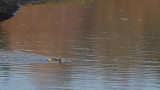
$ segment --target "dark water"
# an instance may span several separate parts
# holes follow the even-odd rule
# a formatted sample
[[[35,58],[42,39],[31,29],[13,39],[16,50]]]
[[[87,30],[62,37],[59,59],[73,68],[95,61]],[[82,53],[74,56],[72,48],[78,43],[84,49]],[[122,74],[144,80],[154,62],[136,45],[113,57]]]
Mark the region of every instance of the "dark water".
[[[0,23],[0,90],[73,90],[160,90],[160,24],[160,9],[160,0],[58,0],[45,0],[45,2],[31,3],[22,4],[21,8],[14,17]],[[48,63],[47,57],[57,57],[62,54],[62,64],[58,64],[57,62]]]

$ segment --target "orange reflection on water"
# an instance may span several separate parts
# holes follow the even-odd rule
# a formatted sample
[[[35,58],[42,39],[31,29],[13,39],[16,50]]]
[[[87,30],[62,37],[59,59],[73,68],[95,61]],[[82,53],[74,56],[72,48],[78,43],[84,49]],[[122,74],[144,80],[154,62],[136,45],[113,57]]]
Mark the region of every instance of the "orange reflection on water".
[[[49,56],[56,56],[63,54],[71,58],[70,62],[61,65],[57,63],[53,63],[49,64],[44,61],[41,63],[29,63],[28,71],[33,73],[33,76],[31,78],[37,79],[38,86],[42,85],[47,86],[47,85],[52,86],[53,83],[60,87],[59,85],[65,82],[66,88],[68,84],[72,89],[72,85],[76,85],[77,87],[88,86],[92,86],[89,82],[95,82],[95,84],[100,86],[103,89],[107,89],[109,85],[110,87],[117,85],[120,87],[130,89],[130,87],[138,87],[143,88],[149,83],[143,83],[152,80],[154,81],[158,73],[159,72],[153,72],[159,64],[159,54],[160,50],[159,45],[159,37],[160,29],[159,25],[160,11],[159,13],[160,6],[156,4],[160,2],[159,0],[153,0],[157,3],[150,3],[150,0],[106,0],[93,0],[93,2],[70,4],[63,4],[50,6],[46,4],[40,5],[23,6],[16,16],[6,21],[7,25],[8,38],[9,46],[14,50],[18,50],[24,52],[35,53],[40,55]],[[103,85],[99,85],[100,81]],[[73,65],[68,65],[70,63]],[[107,84],[107,87],[104,86]]]

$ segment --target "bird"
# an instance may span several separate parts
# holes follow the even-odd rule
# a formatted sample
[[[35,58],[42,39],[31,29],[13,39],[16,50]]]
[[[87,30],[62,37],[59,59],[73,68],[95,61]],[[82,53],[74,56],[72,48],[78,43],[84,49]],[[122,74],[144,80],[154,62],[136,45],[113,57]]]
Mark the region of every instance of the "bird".
[[[57,58],[48,57],[48,62],[57,61],[60,63],[61,63],[61,56],[59,56],[57,60]]]

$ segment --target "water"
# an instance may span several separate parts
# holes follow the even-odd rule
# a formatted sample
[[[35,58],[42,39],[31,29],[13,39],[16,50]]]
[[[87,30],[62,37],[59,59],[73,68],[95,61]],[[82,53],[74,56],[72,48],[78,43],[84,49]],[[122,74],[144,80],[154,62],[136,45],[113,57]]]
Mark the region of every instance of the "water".
[[[160,29],[159,25],[160,11],[159,0],[146,1],[146,0],[104,0],[59,0],[46,0],[45,2],[31,3],[27,3],[22,5],[20,10],[16,14],[15,16],[0,23],[0,90],[66,90],[159,90],[160,88],[160,48]],[[62,54],[62,65],[57,62],[48,63],[47,57],[57,57]]]

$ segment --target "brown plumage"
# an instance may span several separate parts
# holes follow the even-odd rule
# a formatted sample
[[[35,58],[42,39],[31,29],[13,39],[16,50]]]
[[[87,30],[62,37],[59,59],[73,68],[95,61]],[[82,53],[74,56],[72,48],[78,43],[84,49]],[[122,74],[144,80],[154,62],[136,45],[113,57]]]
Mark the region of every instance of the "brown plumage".
[[[57,60],[57,58],[54,58],[48,57],[48,61],[50,62],[55,61],[59,61],[57,62],[61,63],[61,56],[59,56]]]

